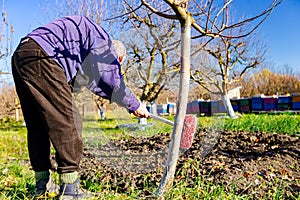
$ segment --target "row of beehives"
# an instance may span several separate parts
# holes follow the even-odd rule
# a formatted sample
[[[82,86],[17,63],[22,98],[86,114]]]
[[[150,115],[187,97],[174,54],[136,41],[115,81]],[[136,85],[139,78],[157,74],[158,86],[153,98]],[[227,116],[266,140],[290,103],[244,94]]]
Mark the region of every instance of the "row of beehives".
[[[230,100],[234,111],[238,112],[247,113],[266,112],[281,111],[300,111],[300,94],[296,93],[298,94],[293,94],[289,96],[266,96],[262,95],[258,96],[255,96],[248,98],[232,99]],[[187,114],[207,115],[211,115],[217,113],[225,113],[226,111],[223,101],[219,100],[195,100],[187,103]],[[162,115],[176,114],[176,103],[169,103],[165,104],[155,105],[157,114]],[[154,107],[152,106],[148,106],[148,111],[153,112]]]

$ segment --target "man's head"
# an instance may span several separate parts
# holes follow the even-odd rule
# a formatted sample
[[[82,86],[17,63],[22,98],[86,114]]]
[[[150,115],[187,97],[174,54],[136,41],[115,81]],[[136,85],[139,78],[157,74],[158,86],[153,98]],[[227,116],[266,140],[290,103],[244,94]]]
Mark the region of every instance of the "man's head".
[[[112,40],[112,42],[118,56],[118,60],[121,66],[122,64],[125,60],[126,56],[126,49],[124,45],[121,41],[117,40]]]

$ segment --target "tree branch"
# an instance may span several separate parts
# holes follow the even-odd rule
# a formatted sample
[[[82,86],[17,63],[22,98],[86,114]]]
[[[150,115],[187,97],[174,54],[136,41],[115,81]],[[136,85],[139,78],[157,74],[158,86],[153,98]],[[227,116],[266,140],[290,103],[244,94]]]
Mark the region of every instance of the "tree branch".
[[[175,15],[163,14],[165,13],[160,12],[154,8],[145,0],[141,0],[142,4],[147,7],[150,11],[161,17],[169,19],[177,19],[179,18]]]

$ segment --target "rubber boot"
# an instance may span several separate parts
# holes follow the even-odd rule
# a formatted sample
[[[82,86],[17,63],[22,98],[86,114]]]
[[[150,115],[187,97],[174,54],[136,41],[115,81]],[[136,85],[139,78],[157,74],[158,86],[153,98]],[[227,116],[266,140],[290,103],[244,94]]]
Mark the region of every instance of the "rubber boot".
[[[85,190],[80,187],[80,180],[78,179],[72,184],[62,184],[60,187],[60,200],[64,200],[85,199],[97,199],[96,196],[96,194]]]

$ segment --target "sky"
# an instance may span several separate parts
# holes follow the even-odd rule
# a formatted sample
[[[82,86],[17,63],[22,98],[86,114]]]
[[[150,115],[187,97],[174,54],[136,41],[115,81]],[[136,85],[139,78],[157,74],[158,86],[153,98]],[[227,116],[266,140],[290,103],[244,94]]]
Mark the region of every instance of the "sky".
[[[295,72],[300,73],[300,0],[283,0],[283,2],[259,28],[257,32],[267,44],[268,48],[268,58],[271,64],[276,68],[280,68],[286,65],[292,68]],[[15,32],[13,35],[13,49],[16,47],[21,37],[25,36],[28,33],[35,28],[47,22],[45,15],[41,5],[47,1],[45,0],[32,0],[28,1],[24,0],[2,0],[1,5],[3,11],[3,1],[4,3],[4,9],[7,13],[7,21],[13,25]],[[234,0],[234,5],[238,13],[242,15],[249,16],[257,14],[267,6],[271,0]]]

